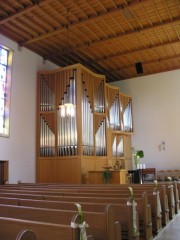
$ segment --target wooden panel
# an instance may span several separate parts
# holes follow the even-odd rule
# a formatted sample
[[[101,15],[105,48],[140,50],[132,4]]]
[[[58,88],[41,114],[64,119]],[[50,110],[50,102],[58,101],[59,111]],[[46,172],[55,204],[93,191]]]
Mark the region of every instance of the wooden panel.
[[[39,159],[39,167],[38,182],[43,183],[51,183],[55,182],[55,159],[49,158],[42,158],[44,159]]]
[[[61,183],[77,183],[77,184],[81,183],[81,172],[80,163],[80,159],[76,158],[72,158],[70,157],[68,158],[62,158],[57,160],[56,173],[57,173],[56,182]]]
[[[110,183],[113,184],[125,184],[126,182],[126,177],[127,171],[125,170],[122,170],[118,171],[111,171],[112,173],[112,178],[110,179]],[[91,184],[102,184],[103,182],[102,176],[103,172],[104,171],[89,171],[88,174],[88,183]]]
[[[104,165],[107,164],[107,157],[103,157],[89,156],[84,157],[83,155],[83,158],[81,160],[81,167],[82,179],[82,183],[87,183],[88,181],[88,171],[102,171]]]
[[[8,182],[8,168],[9,162],[5,160],[0,160],[0,184],[4,184]]]

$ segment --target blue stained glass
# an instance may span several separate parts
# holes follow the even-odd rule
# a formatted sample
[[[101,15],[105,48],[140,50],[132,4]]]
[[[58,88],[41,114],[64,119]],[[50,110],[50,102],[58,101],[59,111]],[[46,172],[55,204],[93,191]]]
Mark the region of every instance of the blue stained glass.
[[[0,48],[0,63],[6,65],[7,65],[8,53],[8,51],[4,49]]]
[[[9,74],[11,70],[12,60],[12,51],[6,48],[3,48],[0,44],[0,136],[9,136],[9,107],[10,103],[9,92],[9,86],[7,89],[7,83],[10,84],[11,76],[11,74]],[[9,67],[9,71],[8,73],[8,69]]]
[[[6,67],[0,64],[0,80],[5,82],[6,80]]]

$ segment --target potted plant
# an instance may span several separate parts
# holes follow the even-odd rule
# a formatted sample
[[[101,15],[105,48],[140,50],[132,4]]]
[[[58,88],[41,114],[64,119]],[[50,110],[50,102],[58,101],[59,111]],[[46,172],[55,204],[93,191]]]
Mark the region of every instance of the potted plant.
[[[108,169],[107,169],[103,171],[102,175],[103,183],[107,183],[106,184],[110,182],[110,180],[112,177],[112,172]]]

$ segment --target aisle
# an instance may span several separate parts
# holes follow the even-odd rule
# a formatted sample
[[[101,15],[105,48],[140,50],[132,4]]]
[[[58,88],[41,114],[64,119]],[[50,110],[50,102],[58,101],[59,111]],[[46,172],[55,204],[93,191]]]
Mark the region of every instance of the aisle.
[[[180,213],[178,213],[174,218],[174,219],[169,222],[166,227],[165,226],[160,233],[153,239],[156,240],[179,240],[180,238]]]

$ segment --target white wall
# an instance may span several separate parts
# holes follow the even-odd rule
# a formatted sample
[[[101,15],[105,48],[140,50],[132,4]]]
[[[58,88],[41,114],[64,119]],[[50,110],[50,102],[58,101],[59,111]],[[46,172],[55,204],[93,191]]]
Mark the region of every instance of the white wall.
[[[24,48],[22,48],[22,51],[18,51],[17,44],[1,35],[0,36],[0,43],[14,50],[12,75],[11,98],[10,127],[10,137],[6,138],[0,137],[0,160],[9,160],[9,183],[17,183],[18,179],[24,182],[34,182],[36,175],[35,169],[36,169],[35,149],[36,143],[35,144],[36,136],[36,89],[37,71],[40,70],[57,68],[57,66],[47,61],[44,65],[41,57],[35,54]]]
[[[176,70],[163,73],[157,74],[125,80],[113,83],[113,85],[119,86],[121,91],[130,95],[133,97],[134,134],[132,138],[132,146],[139,150],[144,150],[145,155],[142,163],[145,163],[147,167],[156,167],[156,169],[180,169],[180,70]],[[160,151],[159,146],[163,141],[165,141],[165,150]]]

